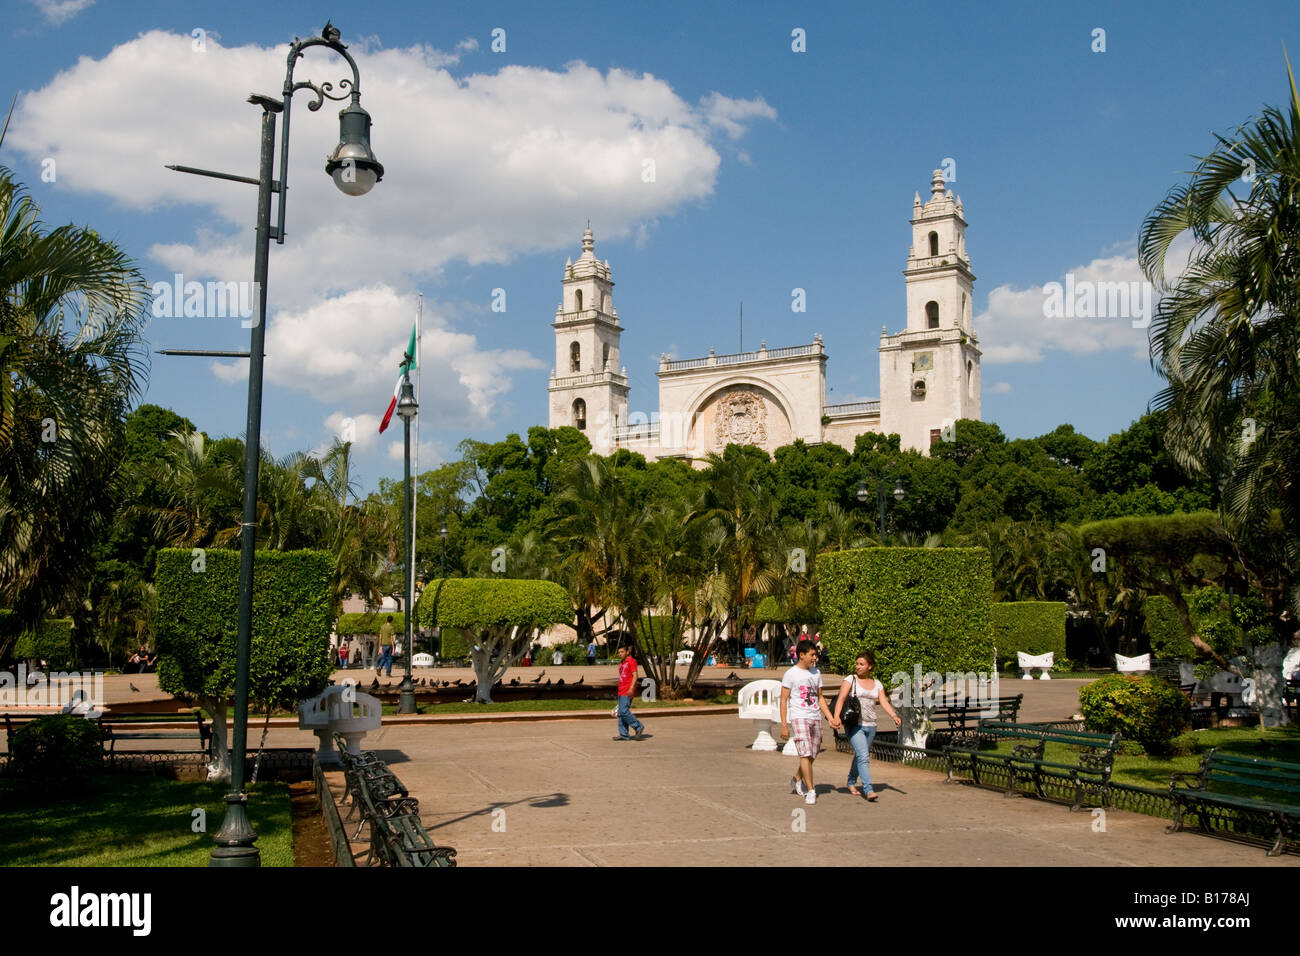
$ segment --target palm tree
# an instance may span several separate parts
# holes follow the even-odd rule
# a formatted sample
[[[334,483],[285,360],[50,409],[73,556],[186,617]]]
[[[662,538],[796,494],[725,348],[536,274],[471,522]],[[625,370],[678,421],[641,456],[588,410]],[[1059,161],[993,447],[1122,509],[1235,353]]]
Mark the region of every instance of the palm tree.
[[[1167,410],[1165,444],[1179,465],[1190,473],[1220,481],[1225,526],[1253,535],[1266,525],[1271,509],[1280,508],[1286,539],[1286,553],[1292,568],[1300,566],[1300,317],[1300,97],[1288,62],[1291,98],[1288,112],[1270,107],[1231,138],[1217,136],[1218,146],[1199,161],[1188,182],[1175,187],[1145,220],[1141,233],[1139,257],[1144,272],[1163,294],[1149,333],[1152,362],[1168,383],[1152,403]],[[1173,241],[1188,232],[1195,243],[1186,269],[1175,281],[1166,279],[1165,260]],[[1292,603],[1300,609],[1300,591],[1292,591]]]
[[[131,401],[141,392],[147,372],[142,333],[146,320],[147,285],[124,252],[88,228],[67,225],[47,231],[39,218],[39,208],[4,168],[0,166],[0,605],[14,609],[4,625],[9,635],[32,625],[47,611],[71,599],[74,583],[87,566],[89,551],[110,519],[121,494],[125,415]],[[9,641],[0,635],[0,652]]]

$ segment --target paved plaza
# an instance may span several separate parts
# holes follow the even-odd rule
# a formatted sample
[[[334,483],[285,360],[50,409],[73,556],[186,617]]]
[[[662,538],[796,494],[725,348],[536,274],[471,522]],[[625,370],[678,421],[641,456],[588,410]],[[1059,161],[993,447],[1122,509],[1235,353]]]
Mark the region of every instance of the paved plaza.
[[[973,787],[967,783],[946,784],[941,773],[872,760],[879,801],[869,804],[844,790],[850,756],[836,752],[829,730],[815,768],[819,801],[810,807],[788,790],[795,758],[747,749],[755,734],[752,722],[738,720],[734,708],[671,712],[640,709],[650,735],[645,741],[614,742],[615,722],[608,711],[549,713],[544,721],[520,713],[439,715],[435,706],[427,716],[385,717],[385,727],[364,739],[363,748],[377,751],[420,801],[421,818],[438,843],[455,847],[463,866],[780,865],[831,864],[1117,866],[1296,866],[1300,857],[1267,858],[1262,848],[1191,833],[1165,835],[1166,820],[1110,809],[1103,819],[1056,804]],[[1002,681],[1001,694],[1026,694],[1020,717],[1027,721],[1069,718],[1076,711],[1080,680]],[[106,679],[107,702],[121,709],[164,701],[154,675],[123,675]],[[290,719],[274,719],[267,743],[268,747],[314,747],[317,739]],[[548,676],[571,683],[585,673],[587,684],[613,678],[612,668],[547,668]],[[466,678],[468,670],[439,669],[438,680]],[[326,776],[341,801],[342,773],[330,770]],[[370,670],[335,673],[360,678],[363,688],[374,678]],[[524,680],[537,675],[538,667],[513,670]],[[260,738],[260,721],[249,728],[252,748]],[[777,674],[746,671],[745,680]],[[354,851],[365,854],[365,832]]]
[[[1189,833],[1165,835],[1166,821],[1124,811],[1108,810],[1103,821],[1061,805],[943,781],[941,773],[872,761],[879,800],[871,805],[843,789],[850,758],[834,751],[830,738],[815,765],[819,802],[810,807],[788,790],[795,759],[746,749],[755,734],[750,723],[729,715],[659,717],[643,711],[649,740],[613,742],[614,719],[522,723],[386,727],[364,743],[379,753],[419,800],[422,820],[439,843],[457,848],[459,864],[467,866],[653,866],[844,865],[1103,866],[1295,866],[1298,858],[1267,859],[1263,849]],[[342,773],[327,774],[337,799],[342,796]]]

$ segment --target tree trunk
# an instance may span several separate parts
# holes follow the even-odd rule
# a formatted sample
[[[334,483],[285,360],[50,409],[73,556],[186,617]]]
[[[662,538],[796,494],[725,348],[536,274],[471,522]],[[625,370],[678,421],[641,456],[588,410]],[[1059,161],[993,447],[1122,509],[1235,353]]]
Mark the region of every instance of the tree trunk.
[[[200,698],[202,704],[212,717],[211,757],[208,769],[208,781],[229,782],[231,774],[231,760],[227,742],[227,703],[225,698],[214,698],[205,696]]]
[[[923,706],[899,706],[895,708],[902,722],[899,728],[899,744],[905,747],[924,748],[931,728],[930,715],[930,707]]]

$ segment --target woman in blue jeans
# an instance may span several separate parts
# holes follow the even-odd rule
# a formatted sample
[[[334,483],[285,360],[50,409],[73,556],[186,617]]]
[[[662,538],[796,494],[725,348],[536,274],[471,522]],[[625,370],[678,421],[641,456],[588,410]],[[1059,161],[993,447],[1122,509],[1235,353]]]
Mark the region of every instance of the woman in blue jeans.
[[[856,797],[865,793],[867,801],[875,801],[877,797],[872,785],[869,766],[870,748],[877,729],[877,706],[883,708],[896,723],[902,723],[889,701],[882,683],[870,676],[876,664],[873,651],[865,650],[857,655],[854,674],[845,678],[836,700],[833,712],[836,719],[841,720],[846,700],[851,696],[856,696],[859,703],[861,718],[855,723],[844,725],[856,755],[849,768],[848,782],[849,793]],[[860,778],[862,790],[856,785]]]

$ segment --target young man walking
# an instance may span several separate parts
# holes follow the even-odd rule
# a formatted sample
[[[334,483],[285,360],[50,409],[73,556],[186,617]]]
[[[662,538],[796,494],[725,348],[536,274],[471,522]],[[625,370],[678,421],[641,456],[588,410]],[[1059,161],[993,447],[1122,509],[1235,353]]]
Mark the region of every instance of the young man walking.
[[[376,667],[376,678],[380,671],[386,668],[388,677],[391,677],[395,630],[393,624],[393,615],[388,615],[385,623],[381,626],[379,639],[381,647],[380,655]]]
[[[804,796],[807,804],[816,804],[816,794],[813,776],[813,763],[819,751],[822,738],[821,718],[823,714],[835,729],[841,725],[834,717],[821,693],[821,674],[815,665],[818,655],[816,642],[804,638],[796,645],[797,663],[783,674],[780,704],[781,730],[782,739],[790,738],[792,733],[799,762],[796,775],[789,780],[793,792]]]
[[[637,665],[627,645],[622,644],[616,649],[619,661],[618,708],[617,712],[618,722],[618,735],[612,740],[621,741],[632,739],[641,740],[645,738],[643,723],[631,713],[631,699],[635,692]],[[635,728],[635,738],[630,738],[627,731],[631,728]]]

